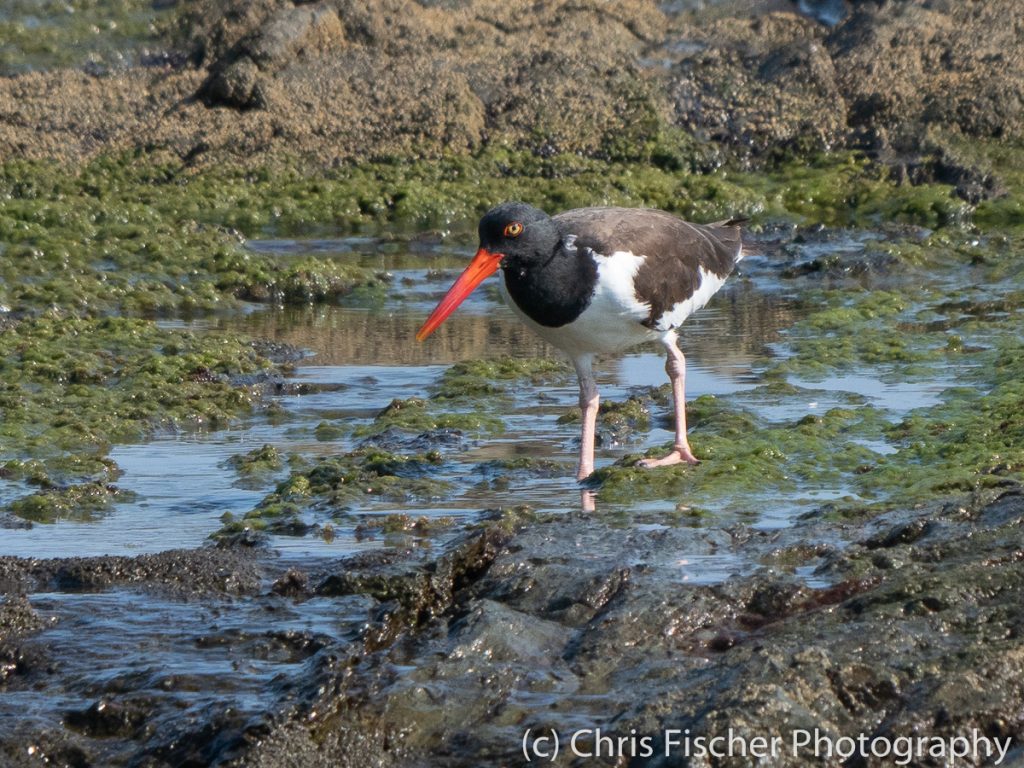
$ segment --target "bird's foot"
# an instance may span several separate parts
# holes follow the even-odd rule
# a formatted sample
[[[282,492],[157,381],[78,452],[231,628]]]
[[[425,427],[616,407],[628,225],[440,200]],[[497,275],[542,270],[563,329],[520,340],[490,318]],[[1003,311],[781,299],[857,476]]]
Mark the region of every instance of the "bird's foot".
[[[694,456],[689,446],[677,446],[673,451],[664,457],[659,459],[650,458],[639,461],[636,465],[645,468],[652,468],[665,466],[669,466],[681,463],[685,463],[693,465],[699,464],[700,460]]]

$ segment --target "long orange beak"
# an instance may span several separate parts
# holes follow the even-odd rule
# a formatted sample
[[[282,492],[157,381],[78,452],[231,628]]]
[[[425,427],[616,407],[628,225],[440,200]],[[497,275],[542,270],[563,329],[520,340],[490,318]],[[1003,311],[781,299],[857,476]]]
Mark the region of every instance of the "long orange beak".
[[[504,255],[490,252],[481,247],[465,270],[454,283],[426,321],[416,334],[416,339],[421,342],[436,329],[481,282],[497,270]]]

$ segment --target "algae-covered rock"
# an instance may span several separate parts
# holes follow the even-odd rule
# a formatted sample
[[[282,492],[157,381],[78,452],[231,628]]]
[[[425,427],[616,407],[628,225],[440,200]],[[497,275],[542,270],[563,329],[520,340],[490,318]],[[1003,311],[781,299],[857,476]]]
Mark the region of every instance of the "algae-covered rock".
[[[344,162],[474,153],[489,147],[511,147],[546,157],[562,153],[641,162],[677,170],[712,169],[727,161],[773,163],[780,156],[805,158],[840,147],[869,149],[906,180],[948,182],[971,204],[1003,194],[1001,176],[955,151],[957,136],[1016,142],[1022,138],[1024,67],[1011,23],[1013,0],[974,5],[916,0],[854,6],[850,14],[814,12],[807,2],[785,9],[737,5],[696,9],[639,0],[622,3],[424,3],[402,0],[243,3],[236,0],[206,0],[177,9],[177,45],[187,51],[192,66],[123,69],[100,81],[61,70],[0,81],[0,108],[18,118],[0,123],[0,140],[20,156],[74,160],[125,151],[168,156],[187,165],[214,165],[228,158],[243,165],[264,166],[268,157],[291,164],[296,155],[320,169]]]
[[[238,474],[237,486],[256,489],[270,484],[275,476],[279,475],[285,466],[285,458],[279,450],[268,443],[260,448],[254,449],[245,454],[236,454],[223,462],[223,466],[233,469]]]
[[[41,489],[11,502],[8,508],[21,518],[45,523],[63,519],[87,520],[131,495],[112,484],[121,472],[106,455],[114,443],[141,440],[161,428],[202,430],[226,425],[233,418],[251,411],[261,400],[266,377],[258,377],[250,384],[232,384],[231,376],[267,373],[273,365],[244,340],[226,337],[197,336],[187,332],[166,330],[149,321],[124,318],[78,319],[51,315],[28,319],[0,332],[0,405],[5,413],[0,431],[0,476],[21,480]]]
[[[850,126],[864,129],[899,146],[902,138],[911,139],[921,125],[955,126],[966,135],[1010,138],[1024,135],[1022,83],[1024,64],[1014,26],[1004,23],[1016,6],[1012,0],[999,0],[977,6],[954,3],[936,4],[915,0],[881,4],[858,4],[849,18],[830,35],[828,44],[850,115]]]
[[[329,520],[343,517],[368,500],[406,502],[444,497],[452,492],[452,482],[436,478],[436,467],[444,461],[438,452],[414,455],[390,453],[368,446],[342,455],[321,459],[309,466],[296,469],[254,508],[239,519],[231,518],[215,536],[222,537],[249,529],[301,536],[315,529],[317,516]]]
[[[561,360],[542,358],[505,358],[494,360],[473,360],[457,363],[445,371],[435,391],[435,397],[441,400],[463,400],[507,394],[515,382],[525,381],[535,384],[565,380],[569,378],[570,367]]]
[[[434,569],[417,561],[351,562],[321,582],[322,594],[368,592],[385,606],[366,642],[370,650],[341,671],[325,673],[331,692],[314,695],[318,711],[359,698],[358,727],[349,709],[316,735],[327,754],[345,755],[348,729],[392,734],[406,761],[434,765],[516,760],[525,729],[553,729],[564,739],[578,732],[577,750],[596,748],[596,727],[607,737],[622,737],[626,756],[643,757],[640,738],[662,740],[666,729],[689,730],[691,737],[779,735],[786,745],[774,763],[805,766],[814,748],[791,746],[792,731],[818,729],[825,740],[864,735],[904,747],[921,732],[947,741],[975,729],[1004,755],[1024,734],[1018,713],[1021,661],[1016,634],[1024,585],[1015,565],[1024,508],[1018,488],[962,508],[895,513],[882,524],[897,530],[917,529],[924,518],[944,536],[881,535],[901,556],[881,564],[875,549],[855,545],[840,553],[810,543],[842,526],[820,520],[779,532],[616,529],[600,519],[537,521],[501,540],[463,539]],[[682,577],[699,573],[701,559],[738,545],[774,553],[784,543],[795,563],[811,561],[824,585],[813,588],[785,572],[770,569],[706,587]],[[293,722],[256,746],[246,757],[270,763],[306,747],[309,726]],[[1000,686],[984,685],[989,675],[998,675]]]
[[[741,154],[792,152],[798,154],[827,150],[843,143],[848,133],[845,104],[837,83],[834,65],[825,44],[826,29],[822,25],[795,15],[773,14],[762,17],[722,19],[709,25],[696,23],[679,31],[687,51],[672,67],[670,85],[677,123],[692,132],[732,147]]]
[[[243,475],[252,475],[272,472],[282,468],[284,463],[280,451],[273,446],[268,444],[242,455],[236,455],[227,460],[227,464]]]
[[[335,9],[323,4],[290,8],[282,8],[270,14],[256,31],[234,44],[230,50],[212,64],[210,75],[199,91],[212,104],[221,104],[238,108],[265,107],[271,97],[265,90],[273,85],[266,75],[272,75],[275,70],[304,57],[326,54],[341,47],[344,42],[344,32]]]
[[[377,414],[372,423],[354,429],[354,436],[382,438],[389,430],[396,429],[414,433],[418,436],[424,436],[420,442],[424,444],[431,441],[430,434],[443,435],[445,431],[455,430],[472,434],[491,434],[500,433],[504,428],[501,420],[483,411],[449,412],[422,398],[413,397],[404,400],[396,399]]]
[[[63,520],[88,521],[109,510],[114,503],[134,498],[134,494],[119,489],[115,486],[98,483],[85,483],[64,488],[41,491],[14,500],[8,506],[8,510],[19,517],[36,523],[53,523]]]

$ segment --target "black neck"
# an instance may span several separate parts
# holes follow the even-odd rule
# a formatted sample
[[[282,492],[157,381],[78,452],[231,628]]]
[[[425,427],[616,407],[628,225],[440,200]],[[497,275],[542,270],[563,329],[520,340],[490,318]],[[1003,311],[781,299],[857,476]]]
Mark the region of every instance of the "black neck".
[[[547,254],[509,255],[503,263],[504,279],[509,295],[526,315],[539,324],[548,327],[560,327],[575,320],[590,304],[597,278],[597,265],[586,248],[565,247],[561,241],[552,252]]]

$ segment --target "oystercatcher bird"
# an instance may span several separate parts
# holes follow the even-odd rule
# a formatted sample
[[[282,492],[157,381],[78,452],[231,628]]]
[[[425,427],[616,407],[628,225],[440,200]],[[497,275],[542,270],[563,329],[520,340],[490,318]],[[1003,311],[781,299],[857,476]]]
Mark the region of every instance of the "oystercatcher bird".
[[[743,254],[739,218],[707,225],[693,224],[661,210],[596,207],[571,210],[553,216],[522,202],[506,202],[490,210],[479,223],[479,250],[417,333],[420,342],[430,335],[483,280],[501,268],[503,275],[501,290],[509,306],[535,333],[570,356],[579,379],[582,432],[577,480],[582,480],[593,472],[595,431],[599,397],[592,369],[594,355],[622,350],[653,339],[661,342],[667,353],[666,369],[672,383],[675,411],[675,445],[666,457],[639,462],[644,468],[698,462],[688,443],[685,412],[685,359],[677,344],[677,330],[690,314],[704,306],[721,287]]]

